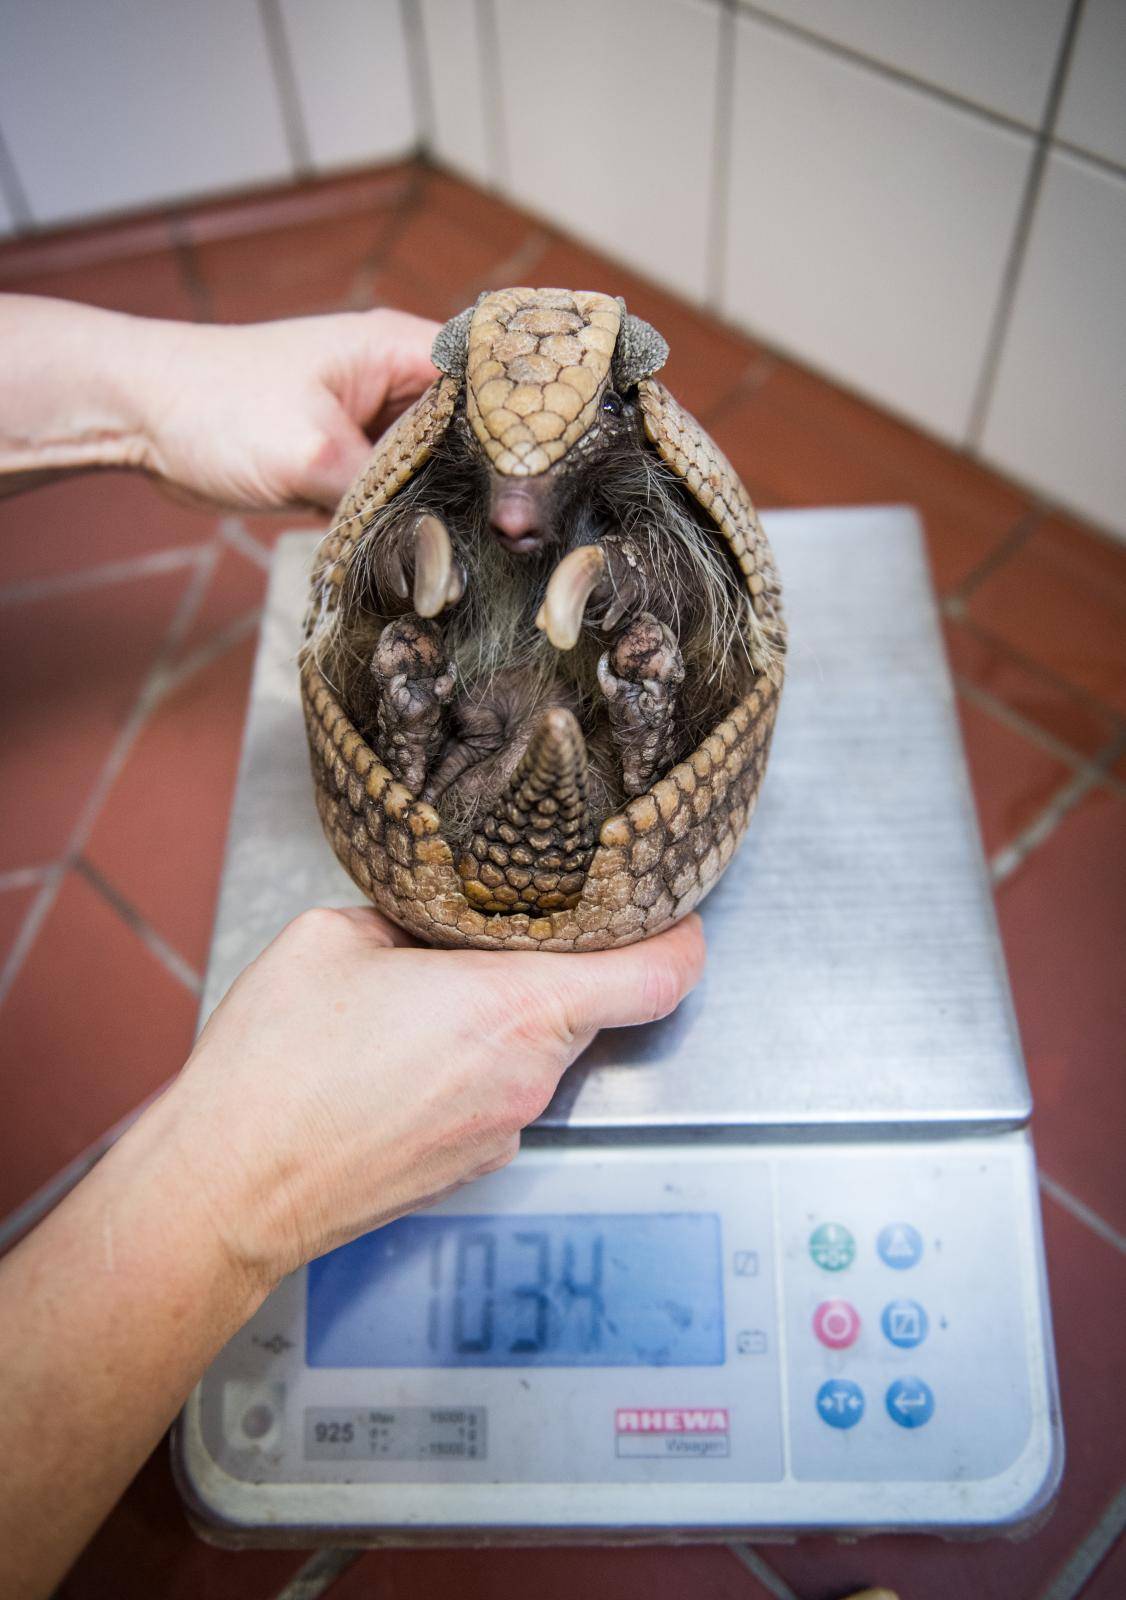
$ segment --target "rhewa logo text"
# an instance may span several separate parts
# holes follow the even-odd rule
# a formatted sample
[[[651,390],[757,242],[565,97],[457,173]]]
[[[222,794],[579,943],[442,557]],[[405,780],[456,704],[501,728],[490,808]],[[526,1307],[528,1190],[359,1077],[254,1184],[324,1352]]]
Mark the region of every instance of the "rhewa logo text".
[[[729,1412],[725,1409],[704,1409],[663,1408],[659,1409],[618,1409],[616,1413],[616,1432],[621,1433],[724,1433],[729,1432]]]

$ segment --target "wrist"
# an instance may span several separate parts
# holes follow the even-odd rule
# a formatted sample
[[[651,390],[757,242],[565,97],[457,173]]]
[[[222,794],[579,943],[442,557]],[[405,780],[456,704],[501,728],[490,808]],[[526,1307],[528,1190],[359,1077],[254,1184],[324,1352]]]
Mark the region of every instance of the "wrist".
[[[176,324],[154,324],[120,313],[29,296],[0,297],[0,342],[4,347],[6,368],[13,379],[0,397],[0,481],[13,488],[68,472],[117,467],[146,467],[152,454],[143,403],[156,329],[174,329]]]

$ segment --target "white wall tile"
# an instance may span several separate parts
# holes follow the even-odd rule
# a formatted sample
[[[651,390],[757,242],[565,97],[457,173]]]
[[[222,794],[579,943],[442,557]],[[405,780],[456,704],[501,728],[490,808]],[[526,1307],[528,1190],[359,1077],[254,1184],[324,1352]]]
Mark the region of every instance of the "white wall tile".
[[[1065,154],[1049,159],[983,438],[984,452],[995,464],[1126,536],[1126,296],[1123,292],[1123,264],[1126,260],[1126,182]]]
[[[551,0],[498,0],[498,24],[511,191],[519,201],[651,276],[695,297],[704,295],[719,19],[719,7],[694,0],[571,0],[563,7]]]
[[[756,8],[802,26],[823,37],[1035,127],[1040,123],[1069,7],[1069,0],[757,0]]]
[[[1031,153],[1031,137],[1006,130],[741,16],[737,26],[735,99],[724,307],[745,326],[950,439],[960,439],[966,425]]]
[[[499,181],[489,134],[478,29],[480,6],[473,0],[422,0],[422,16],[429,71],[432,125],[430,143],[434,156],[454,169],[489,185]]]
[[[192,0],[192,4],[158,4],[143,0],[0,0],[0,92],[6,140],[37,221],[52,222],[193,194],[284,177],[291,167],[269,62],[255,0]]]
[[[1087,0],[1070,68],[1056,131],[1059,137],[1126,168],[1126,4],[1121,0]]]
[[[14,229],[14,220],[9,207],[2,192],[0,192],[0,236],[9,235]]]
[[[320,170],[400,157],[412,150],[417,138],[408,59],[399,0],[280,0],[312,162]]]

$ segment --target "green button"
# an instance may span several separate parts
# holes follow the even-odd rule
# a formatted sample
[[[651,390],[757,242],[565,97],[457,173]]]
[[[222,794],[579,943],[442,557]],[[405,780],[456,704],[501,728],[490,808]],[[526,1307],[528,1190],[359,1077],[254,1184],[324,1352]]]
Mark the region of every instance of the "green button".
[[[809,1249],[814,1262],[824,1270],[836,1272],[847,1268],[855,1257],[855,1239],[846,1227],[835,1223],[826,1223],[819,1226],[810,1236]]]

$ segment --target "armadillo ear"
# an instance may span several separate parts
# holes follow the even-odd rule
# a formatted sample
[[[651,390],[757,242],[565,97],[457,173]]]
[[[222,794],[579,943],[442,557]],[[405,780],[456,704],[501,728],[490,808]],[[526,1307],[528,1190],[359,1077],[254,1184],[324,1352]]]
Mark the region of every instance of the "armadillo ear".
[[[466,309],[445,323],[434,339],[431,350],[431,361],[441,372],[460,381],[465,377],[469,328],[476,306]]]
[[[646,321],[625,312],[623,301],[623,314],[612,364],[612,380],[616,391],[624,393],[635,387],[640,380],[651,375],[662,367],[668,358],[669,348],[664,337]]]

